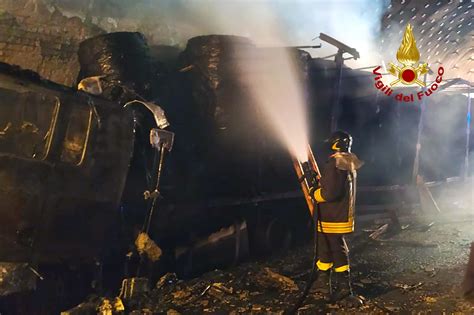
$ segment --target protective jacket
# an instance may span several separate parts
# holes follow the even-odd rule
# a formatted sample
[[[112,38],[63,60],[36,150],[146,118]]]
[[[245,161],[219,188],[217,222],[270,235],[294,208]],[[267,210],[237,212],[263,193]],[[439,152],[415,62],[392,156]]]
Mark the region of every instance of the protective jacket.
[[[329,157],[322,171],[320,183],[320,187],[315,191],[314,198],[319,203],[320,209],[320,215],[317,229],[319,232],[340,234],[350,233],[354,231],[354,217],[356,193],[356,185],[357,171],[364,163],[360,161],[355,154],[347,152],[337,152]]]

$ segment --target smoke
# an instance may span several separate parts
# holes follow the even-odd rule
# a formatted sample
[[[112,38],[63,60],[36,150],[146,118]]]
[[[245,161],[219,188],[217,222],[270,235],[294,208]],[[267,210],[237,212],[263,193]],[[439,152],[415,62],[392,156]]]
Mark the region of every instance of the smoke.
[[[259,1],[186,1],[182,0],[174,2],[177,8],[184,8],[187,16],[192,16],[195,24],[201,32],[231,34],[251,37],[253,41],[262,46],[271,46],[280,44],[283,37],[285,45],[308,45],[321,43],[316,37],[322,32],[327,34],[357,49],[362,56],[358,61],[350,60],[347,64],[353,67],[361,67],[379,64],[381,59],[378,53],[378,40],[381,18],[388,1],[377,0],[327,1],[302,0],[298,1],[281,0]],[[313,55],[322,57],[336,53],[338,49],[323,42],[321,49],[311,51]],[[279,34],[276,39],[274,34]]]
[[[108,31],[139,31],[144,33],[151,45],[161,44],[178,46],[184,48],[188,39],[197,35],[216,34],[238,35],[248,37],[260,47],[269,47],[323,44],[322,48],[310,51],[314,58],[335,54],[338,50],[316,38],[321,31],[358,50],[361,56],[360,60],[346,60],[345,64],[353,68],[374,66],[396,61],[396,54],[402,39],[406,23],[393,22],[385,27],[391,31],[380,38],[382,16],[390,4],[389,0],[236,0],[91,0],[87,1],[71,0],[54,0],[58,4],[82,6],[81,14],[89,9],[89,15],[95,17],[93,21]],[[285,49],[272,49],[272,53],[259,56],[252,50],[240,52],[244,61],[239,69],[242,80],[250,90],[254,101],[263,111],[279,137],[299,159],[306,159],[306,145],[308,141],[305,100],[296,70]],[[420,164],[421,172],[427,180],[438,180],[444,177],[458,175],[463,162],[464,138],[463,134],[466,118],[464,100],[445,99],[436,101],[441,95],[439,90],[428,102],[422,137],[422,148]],[[395,165],[399,165],[410,179],[416,136],[419,104],[387,104],[387,106],[399,106],[401,116],[393,126],[384,126],[398,141],[397,149],[390,147],[381,151],[381,144],[371,143],[374,152],[384,151],[386,156],[398,155]],[[421,36],[417,27],[415,37],[419,48],[426,46],[427,36]],[[429,83],[435,79],[437,65],[432,64],[434,74],[426,76]],[[427,54],[422,53],[420,61],[429,61]],[[392,163],[387,163],[387,175],[393,168]],[[393,77],[387,76],[382,79],[390,83]],[[446,77],[453,76],[446,66]],[[376,176],[380,177],[380,170],[376,169]],[[381,42],[383,57],[379,54]],[[474,170],[472,161],[469,174]],[[387,123],[394,119],[387,116]],[[377,132],[370,136],[377,138]],[[380,136],[380,142],[387,142]],[[440,60],[443,64],[449,60]]]
[[[302,161],[307,161],[308,129],[306,107],[302,83],[298,75],[296,66],[287,49],[281,48],[288,45],[288,38],[286,33],[279,23],[278,15],[267,2],[252,3],[251,8],[243,7],[241,3],[224,1],[217,9],[213,16],[217,17],[212,22],[211,29],[220,29],[219,33],[234,34],[238,27],[245,25],[242,30],[250,26],[260,27],[252,32],[257,35],[259,45],[273,46],[275,48],[262,50],[247,45],[235,53],[239,55],[238,72],[241,82],[250,93],[255,106],[261,109],[277,136],[295,157]],[[195,8],[193,17],[198,13],[209,15],[209,11],[201,12],[201,6]],[[227,18],[235,15],[243,17],[236,25],[237,20]],[[256,38],[247,34],[251,39]]]
[[[277,134],[294,156],[301,160],[307,160],[308,128],[305,99],[302,84],[287,50],[276,47],[314,44],[321,43],[318,39],[311,41],[322,31],[359,50],[361,56],[360,60],[348,64],[354,66],[364,66],[381,63],[377,52],[376,44],[384,2],[371,0],[353,1],[284,1],[280,0],[264,1],[219,1],[203,0],[197,1],[177,0],[171,1],[149,1],[151,11],[153,4],[162,9],[160,17],[164,23],[177,31],[183,38],[206,34],[219,34],[238,35],[248,37],[259,47],[275,47],[261,57],[255,50],[240,51],[243,61],[240,66],[241,80],[249,89],[255,103],[267,117]],[[337,53],[337,48],[323,42],[323,48],[312,52],[315,56],[325,56]]]
[[[380,64],[382,60],[377,52],[378,35],[382,16],[389,0],[348,0],[344,1],[292,0],[169,0],[89,0],[84,2],[82,12],[88,11],[88,16],[100,26],[109,31],[139,31],[144,33],[150,44],[179,45],[182,49],[189,38],[200,35],[213,34],[221,34],[236,35],[248,37],[260,47],[276,47],[300,45],[315,45],[322,42],[316,38],[321,31],[359,50],[361,57],[358,61],[348,60],[346,64],[353,67],[365,67]],[[302,87],[293,64],[286,50],[274,48],[271,53],[263,57],[254,55],[252,51],[240,52],[246,61],[240,68],[241,79],[249,88],[254,101],[266,115],[277,133],[294,155],[301,159],[306,159],[306,146],[308,142],[305,101]],[[310,51],[315,58],[336,54],[337,48],[323,42],[321,49]],[[57,3],[74,3],[79,4],[79,0],[56,0]]]
[[[91,0],[54,0],[63,11],[73,11],[84,17],[87,14],[94,17],[95,23],[108,31],[139,31],[145,33],[151,44],[177,45],[183,47],[189,38],[200,35],[215,34],[239,35],[249,37],[260,46],[273,46],[281,44],[292,45],[313,45],[321,43],[317,37],[321,31],[359,50],[361,57],[358,61],[348,60],[347,64],[352,67],[362,67],[380,64],[381,59],[378,53],[378,40],[381,18],[390,1],[386,0],[221,0]],[[324,42],[321,49],[311,51],[313,55],[322,57],[336,53],[337,49]]]

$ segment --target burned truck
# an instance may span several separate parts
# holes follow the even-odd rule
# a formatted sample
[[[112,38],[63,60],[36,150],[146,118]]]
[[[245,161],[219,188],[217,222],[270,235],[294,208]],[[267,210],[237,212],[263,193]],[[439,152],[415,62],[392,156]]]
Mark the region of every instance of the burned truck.
[[[150,130],[158,128],[157,119],[145,104],[154,104],[163,110],[169,125],[166,130],[175,134],[173,149],[165,155],[157,205],[150,222],[149,236],[164,250],[161,271],[172,270],[182,275],[191,275],[208,269],[238,262],[251,253],[267,253],[288,248],[293,242],[311,236],[311,222],[287,149],[274,138],[260,112],[253,103],[249,93],[236,77],[236,51],[242,48],[258,49],[245,37],[211,35],[192,38],[183,52],[164,59],[154,58],[150,53],[160,56],[160,50],[169,51],[166,47],[149,48],[141,33],[112,33],[89,39],[82,43],[78,52],[81,69],[77,82],[87,93],[49,82],[32,73],[2,63],[0,69],[0,221],[0,258],[4,272],[0,285],[0,295],[31,288],[41,276],[41,265],[62,263],[70,264],[102,262],[111,250],[123,258],[133,245],[134,237],[143,227],[151,207],[150,199],[144,199],[144,192],[153,190],[160,156],[150,143]],[[403,174],[397,168],[409,171],[416,142],[405,140],[416,135],[420,112],[416,105],[402,107],[374,95],[370,75],[343,67],[340,126],[355,135],[355,149],[367,163],[367,169],[360,173],[361,183],[374,185],[406,183],[411,174]],[[337,73],[332,61],[314,59],[305,51],[289,48],[301,74],[308,84],[309,119],[311,123],[311,145],[317,158],[325,156],[322,141],[328,134],[334,94],[332,90]],[[396,143],[397,154],[384,147]],[[357,196],[361,204],[369,198]],[[21,273],[23,282],[13,281]],[[271,49],[260,49],[263,54],[271,53]],[[387,171],[379,172],[381,164]],[[114,260],[117,266],[124,260]]]
[[[134,141],[131,114],[108,101],[58,85],[40,78],[36,74],[4,64],[0,64],[0,129],[0,215],[1,219],[0,255],[4,272],[0,286],[2,295],[16,290],[17,272],[22,272],[26,279],[40,276],[36,270],[39,264],[64,262],[72,259],[85,260],[100,256],[110,234],[108,222],[118,219],[117,213],[126,179]],[[9,279],[13,281],[13,288],[9,288]]]
[[[168,262],[166,267],[186,275],[205,270],[210,267],[199,264],[215,244],[208,239],[221,240],[228,251],[216,260],[216,266],[236,262],[249,254],[249,238],[259,250],[269,252],[290,246],[292,226],[287,227],[288,218],[305,223],[308,219],[302,199],[300,211],[284,212],[288,203],[282,195],[273,202],[265,202],[264,192],[280,186],[279,192],[298,189],[286,150],[277,144],[258,126],[258,113],[236,87],[237,83],[223,65],[229,62],[223,58],[218,73],[205,73],[196,62],[190,67],[190,60],[201,59],[201,63],[221,61],[210,57],[209,49],[232,56],[234,44],[250,45],[246,39],[222,36],[201,37],[190,41],[189,47],[171,67],[149,58],[147,47],[142,35],[137,33],[118,33],[100,36],[84,42],[79,51],[81,70],[78,79],[79,87],[89,93],[62,86],[41,78],[37,74],[6,64],[0,64],[0,216],[2,221],[0,255],[3,273],[0,284],[0,294],[4,295],[33,288],[37,279],[43,279],[42,266],[60,264],[93,264],[102,260],[112,249],[124,257],[147,217],[151,202],[143,198],[144,192],[151,189],[156,178],[156,162],[160,157],[149,142],[150,130],[158,128],[156,118],[145,105],[153,101],[162,107],[171,126],[166,129],[176,134],[173,150],[166,154],[158,204],[151,224],[150,235],[162,248]],[[269,171],[282,181],[267,181]]]

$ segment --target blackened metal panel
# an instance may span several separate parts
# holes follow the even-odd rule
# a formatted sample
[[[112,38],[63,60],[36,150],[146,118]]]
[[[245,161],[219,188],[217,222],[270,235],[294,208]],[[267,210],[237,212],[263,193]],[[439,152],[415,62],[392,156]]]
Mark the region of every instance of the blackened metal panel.
[[[123,191],[133,147],[133,132],[131,115],[112,103],[70,90],[52,83],[18,75],[13,71],[0,73],[0,110],[2,114],[0,124],[0,207],[0,261],[52,261],[81,258],[91,258],[102,250],[112,227],[118,217],[118,207]]]

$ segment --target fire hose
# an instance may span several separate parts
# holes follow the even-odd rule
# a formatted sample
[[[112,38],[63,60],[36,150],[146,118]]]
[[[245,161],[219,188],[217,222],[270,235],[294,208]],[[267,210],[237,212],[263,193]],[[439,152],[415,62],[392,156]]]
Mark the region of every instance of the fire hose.
[[[310,194],[310,187],[317,187],[321,175],[319,168],[312,151],[308,145],[308,160],[303,162],[300,161],[293,157],[293,166],[300,182],[301,187],[305,197],[306,202],[314,224],[313,251],[312,267],[303,292],[291,309],[290,309],[284,313],[290,315],[295,314],[306,298],[313,284],[317,279],[319,275],[316,271],[316,265],[318,257],[318,236],[317,225],[319,221],[321,231],[324,235],[321,222],[318,218],[320,217],[320,207],[313,199]]]

